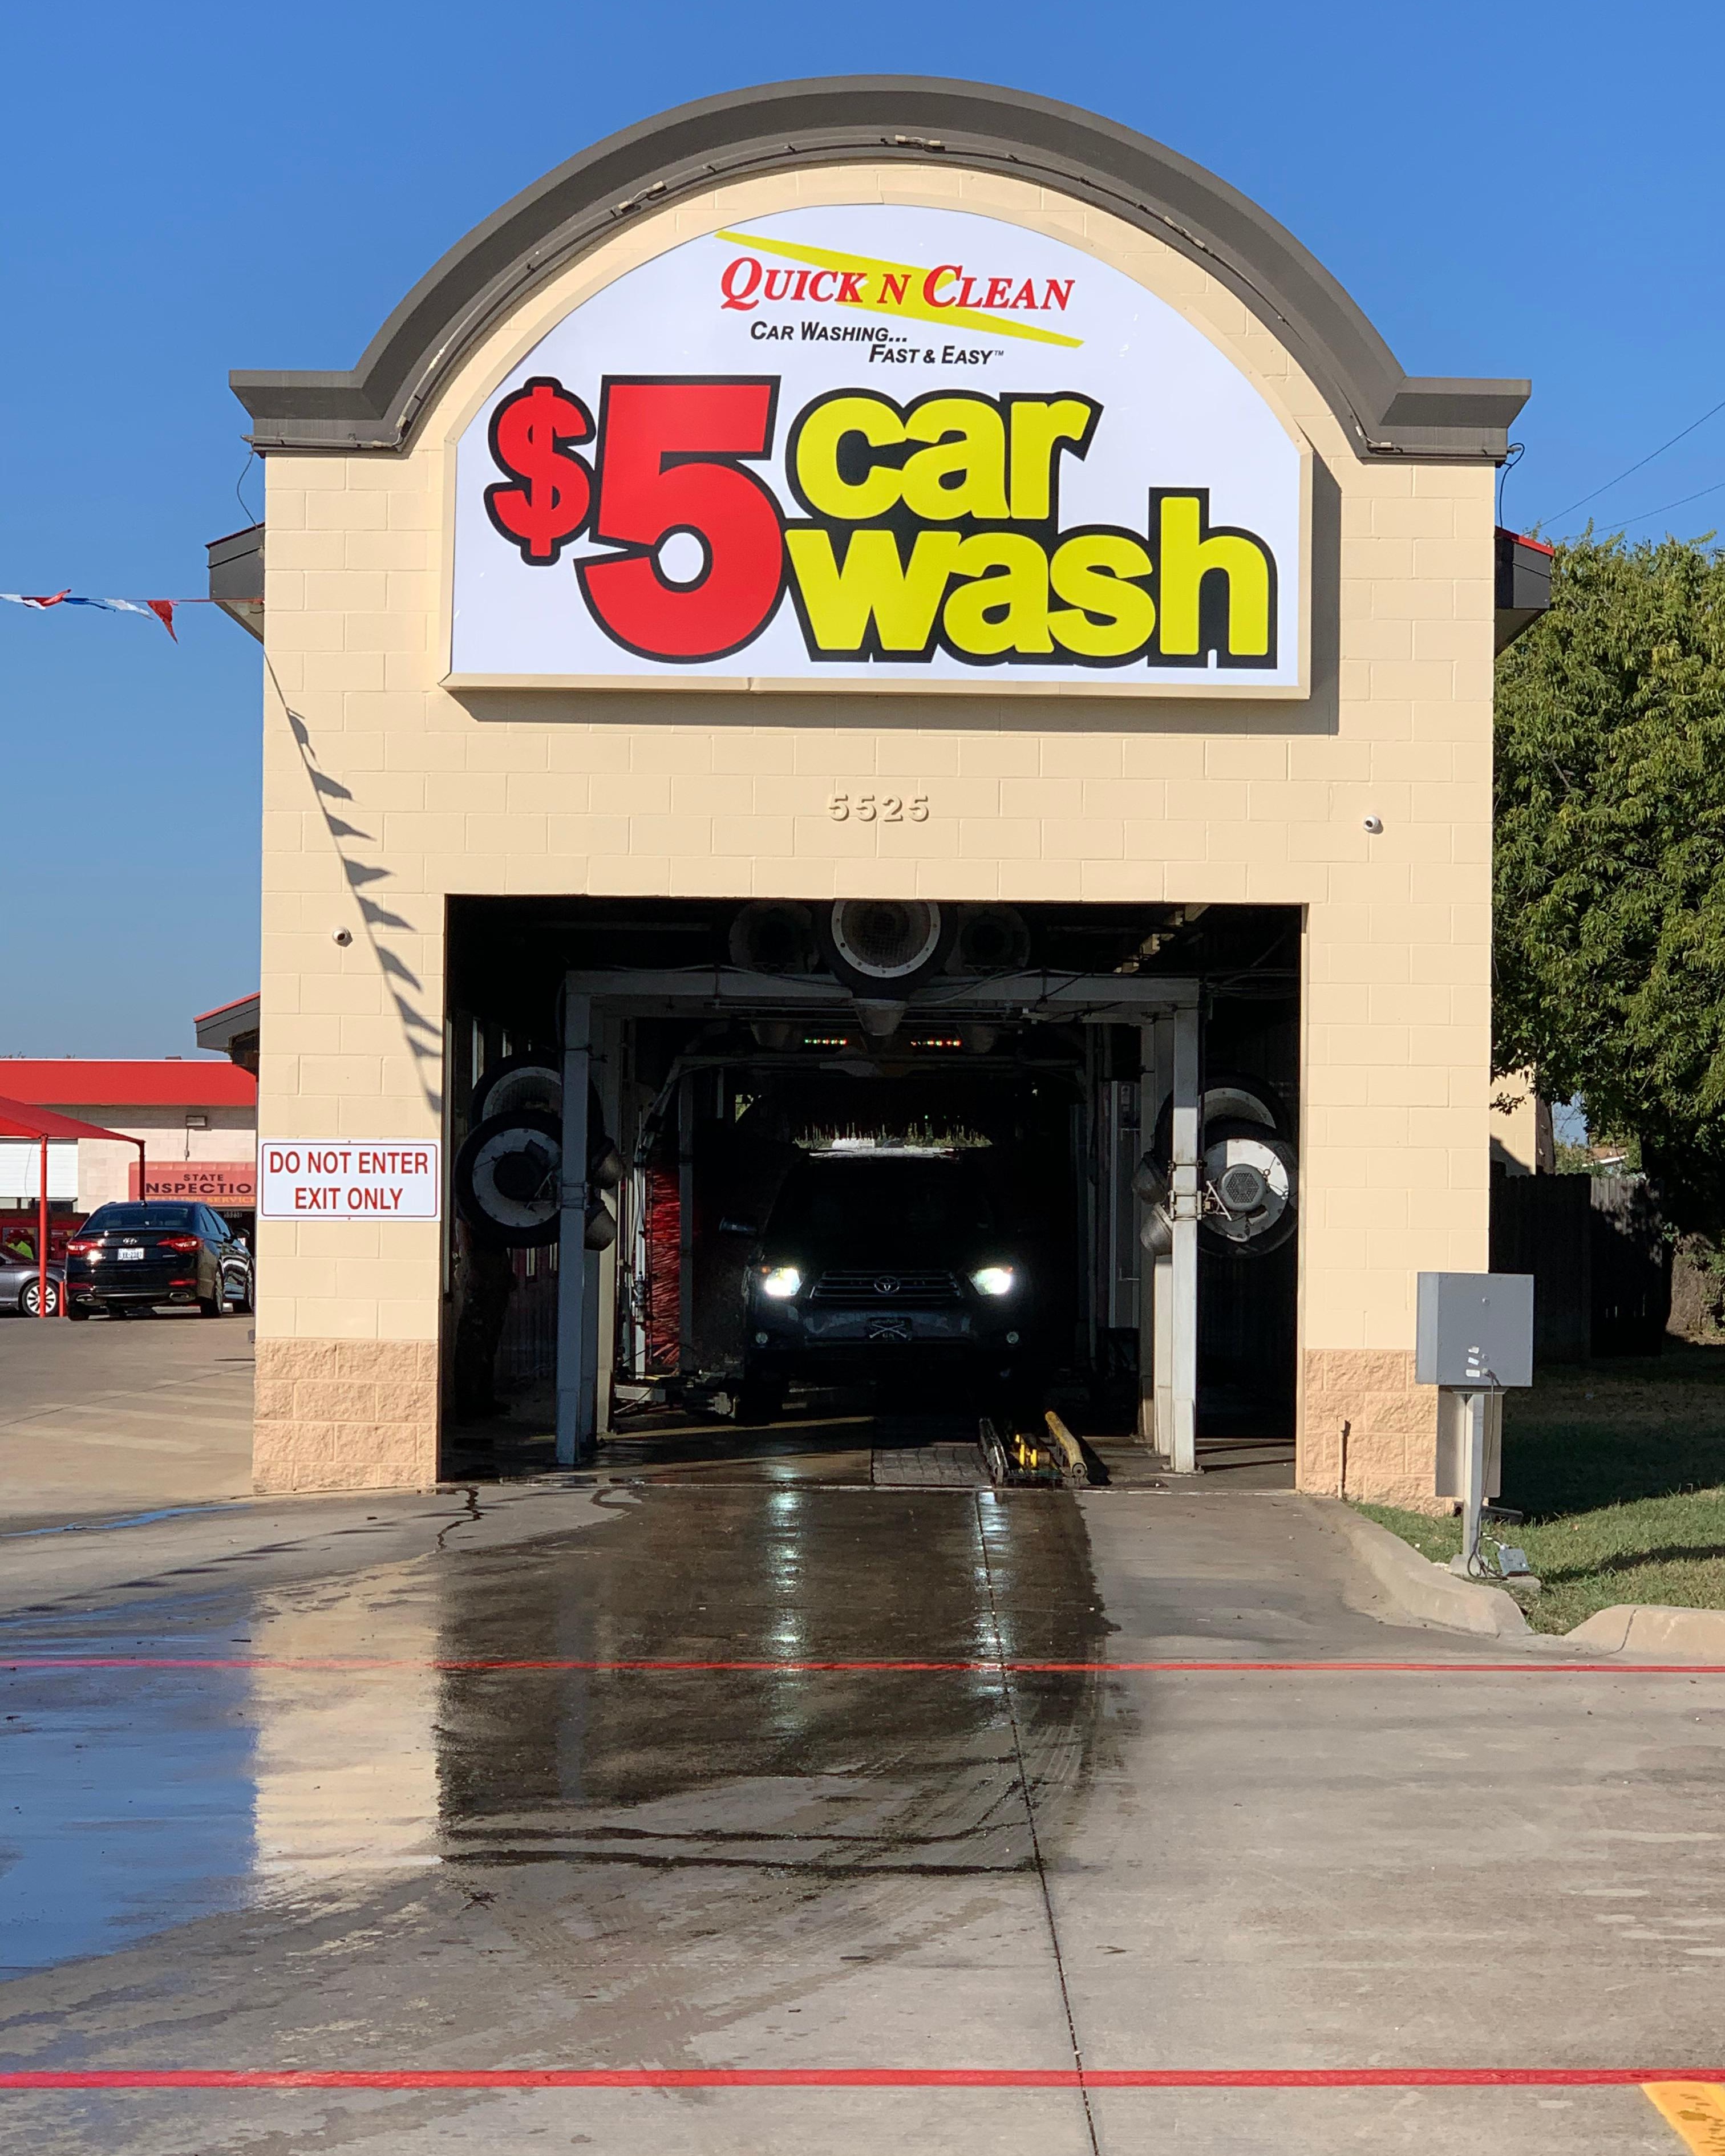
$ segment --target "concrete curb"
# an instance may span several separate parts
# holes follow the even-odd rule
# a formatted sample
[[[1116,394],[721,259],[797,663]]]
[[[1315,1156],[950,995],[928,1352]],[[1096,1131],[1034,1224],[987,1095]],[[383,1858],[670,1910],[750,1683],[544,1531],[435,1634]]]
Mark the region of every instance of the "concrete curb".
[[[1345,1537],[1360,1563],[1404,1614],[1425,1622],[1487,1637],[1522,1637],[1531,1630],[1522,1609],[1506,1590],[1461,1578],[1427,1559],[1388,1528],[1337,1499],[1307,1498]]]
[[[1603,1653],[1656,1654],[1666,1658],[1725,1663],[1725,1611],[1666,1605],[1613,1605],[1590,1616],[1563,1635],[1567,1640]]]

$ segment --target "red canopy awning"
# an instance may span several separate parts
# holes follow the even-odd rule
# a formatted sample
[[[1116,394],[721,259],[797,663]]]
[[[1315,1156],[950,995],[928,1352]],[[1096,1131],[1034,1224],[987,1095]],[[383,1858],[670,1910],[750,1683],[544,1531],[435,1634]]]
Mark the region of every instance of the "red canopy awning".
[[[0,1137],[38,1139],[102,1139],[136,1145],[138,1139],[65,1116],[50,1109],[0,1096]]]

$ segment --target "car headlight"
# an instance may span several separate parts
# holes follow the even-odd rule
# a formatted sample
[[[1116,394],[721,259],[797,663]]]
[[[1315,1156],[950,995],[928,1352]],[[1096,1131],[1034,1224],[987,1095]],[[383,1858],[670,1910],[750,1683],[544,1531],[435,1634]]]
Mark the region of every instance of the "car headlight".
[[[761,1281],[762,1292],[771,1299],[784,1300],[796,1296],[802,1284],[802,1276],[798,1268],[790,1265],[763,1269]]]
[[[1011,1291],[1015,1283],[1015,1269],[1009,1265],[984,1265],[969,1275],[972,1286],[980,1293],[993,1297],[1004,1296]]]

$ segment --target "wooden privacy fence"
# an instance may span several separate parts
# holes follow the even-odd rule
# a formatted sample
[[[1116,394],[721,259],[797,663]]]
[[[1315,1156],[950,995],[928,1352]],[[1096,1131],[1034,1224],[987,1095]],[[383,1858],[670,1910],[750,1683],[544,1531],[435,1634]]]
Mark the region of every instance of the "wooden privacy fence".
[[[1496,1178],[1491,1188],[1491,1264],[1493,1271],[1532,1273],[1535,1281],[1534,1349],[1536,1362],[1585,1361],[1589,1357],[1656,1353],[1663,1342],[1671,1306],[1671,1247],[1663,1233],[1656,1194],[1644,1178],[1563,1174]]]

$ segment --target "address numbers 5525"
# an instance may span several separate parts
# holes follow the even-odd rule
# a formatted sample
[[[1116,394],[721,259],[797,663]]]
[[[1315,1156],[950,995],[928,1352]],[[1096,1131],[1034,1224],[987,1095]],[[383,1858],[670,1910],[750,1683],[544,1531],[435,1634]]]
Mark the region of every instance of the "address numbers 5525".
[[[929,819],[930,811],[927,794],[920,793],[908,796],[884,793],[851,793],[844,790],[829,795],[827,811],[834,821],[855,820],[893,824],[903,822],[922,823]]]

